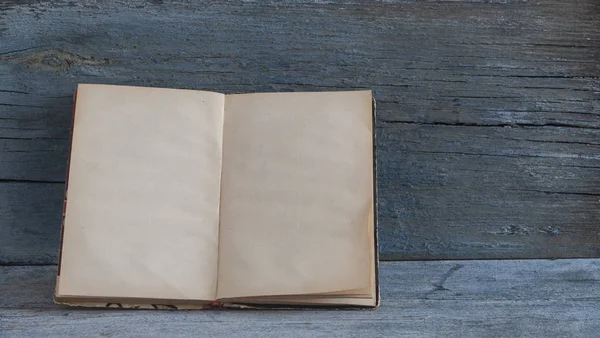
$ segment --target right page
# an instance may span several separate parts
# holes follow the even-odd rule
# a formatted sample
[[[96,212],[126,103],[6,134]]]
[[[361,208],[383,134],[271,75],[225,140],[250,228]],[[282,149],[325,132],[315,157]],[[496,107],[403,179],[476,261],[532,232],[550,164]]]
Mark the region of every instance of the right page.
[[[314,295],[332,293],[364,294],[373,288],[373,169],[372,99],[370,90],[347,92],[289,93],[271,93],[228,95],[225,100],[217,298],[221,299],[266,296]]]

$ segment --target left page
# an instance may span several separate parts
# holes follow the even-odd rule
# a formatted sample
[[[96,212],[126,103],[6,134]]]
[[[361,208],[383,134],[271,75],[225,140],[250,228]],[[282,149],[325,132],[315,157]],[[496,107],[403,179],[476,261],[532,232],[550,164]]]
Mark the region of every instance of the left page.
[[[219,213],[224,94],[199,91],[101,85],[79,85],[76,101],[61,258],[56,297],[97,298],[127,298],[193,300],[214,300],[216,296],[218,251]]]

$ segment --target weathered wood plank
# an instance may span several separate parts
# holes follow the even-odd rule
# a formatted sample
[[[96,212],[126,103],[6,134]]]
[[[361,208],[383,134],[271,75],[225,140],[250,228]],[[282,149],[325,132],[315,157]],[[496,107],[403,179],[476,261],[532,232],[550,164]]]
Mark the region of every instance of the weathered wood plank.
[[[75,309],[54,306],[50,301],[54,283],[55,266],[33,267],[0,267],[0,325],[3,335],[8,337],[47,336],[128,336],[151,335],[188,336],[225,334],[242,337],[271,336],[283,337],[314,336],[373,336],[516,337],[596,337],[600,326],[600,259],[564,260],[406,262],[385,262],[381,263],[382,307],[373,311],[197,311],[185,312]]]
[[[64,184],[49,183],[45,184],[25,182],[2,182],[0,186],[0,265],[39,264],[47,264],[55,261],[58,253],[59,231],[57,231],[57,223],[60,227],[62,211],[62,199],[55,198],[64,194]]]
[[[61,202],[68,143],[71,95],[76,83],[88,82],[204,89],[226,92],[328,90],[372,87],[378,102],[377,134],[380,204],[381,259],[513,258],[524,257],[594,257],[600,254],[598,197],[600,86],[600,4],[593,0],[504,1],[498,4],[473,1],[391,2],[344,1],[338,2],[287,1],[259,3],[219,1],[186,3],[135,0],[124,2],[105,1],[60,3],[37,1],[11,1],[0,4],[0,214],[9,216],[0,222],[0,229],[9,236],[0,236],[0,264],[56,263]],[[9,184],[32,181],[29,192],[44,191],[28,196]],[[13,243],[39,243],[38,249]]]

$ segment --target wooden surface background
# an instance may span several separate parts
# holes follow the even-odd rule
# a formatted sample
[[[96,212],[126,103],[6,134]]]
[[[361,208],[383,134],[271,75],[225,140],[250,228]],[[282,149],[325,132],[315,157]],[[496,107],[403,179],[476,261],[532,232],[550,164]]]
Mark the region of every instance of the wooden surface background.
[[[509,338],[522,337],[597,338],[600,331],[600,287],[600,259],[573,260],[542,260],[381,262],[382,306],[375,310],[331,311],[209,311],[112,310],[66,308],[53,305],[51,299],[55,281],[56,266],[26,266],[0,267],[0,336],[5,337],[150,337],[311,337],[454,337],[459,338],[504,337]]]
[[[597,0],[499,1],[382,1],[281,1],[255,2],[75,1],[67,2],[15,0],[0,2],[0,265],[43,265],[56,263],[69,134],[72,95],[77,83],[103,83],[215,90],[227,93],[263,91],[312,91],[372,88],[378,101],[377,138],[380,244],[382,260],[430,259],[599,257],[600,251],[600,4]]]
[[[599,0],[403,1],[173,1],[69,1],[13,0],[0,2],[0,336],[172,336],[225,335],[252,337],[378,336],[503,337],[597,337],[600,330],[599,259],[381,262],[382,307],[374,311],[211,311],[191,312],[82,310],[54,306],[51,302],[57,258],[71,111],[71,97],[77,83],[105,83],[214,90],[226,93],[264,91],[312,91],[372,88],[378,101],[377,144],[381,259],[388,260],[438,259],[600,257],[600,4]]]

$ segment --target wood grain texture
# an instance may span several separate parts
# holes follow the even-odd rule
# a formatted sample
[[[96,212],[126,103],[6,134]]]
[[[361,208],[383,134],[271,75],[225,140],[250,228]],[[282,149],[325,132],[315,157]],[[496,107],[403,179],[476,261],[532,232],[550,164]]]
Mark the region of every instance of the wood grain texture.
[[[77,83],[106,83],[215,90],[227,93],[261,91],[304,91],[372,88],[378,101],[377,140],[381,259],[592,257],[600,255],[600,140],[600,93],[600,3],[594,0],[557,0],[482,2],[343,1],[211,2],[172,2],[132,0],[71,2],[11,1],[0,3],[0,231],[0,260],[2,264],[55,264],[70,121],[71,94]]]
[[[329,311],[242,311],[238,310],[210,311],[104,310],[66,308],[53,305],[51,300],[56,270],[54,266],[32,267],[0,267],[0,331],[3,337],[56,336],[173,336],[188,337],[200,335],[210,336],[231,335],[238,337],[351,337],[356,336],[415,337],[596,337],[600,326],[600,259],[582,260],[469,261],[421,262],[383,262],[381,266],[382,306],[377,310]]]

